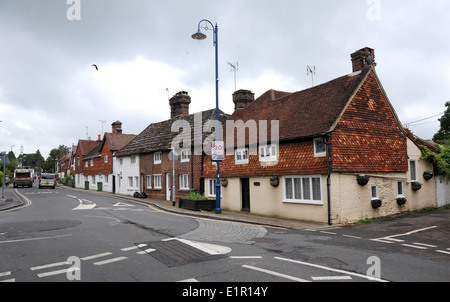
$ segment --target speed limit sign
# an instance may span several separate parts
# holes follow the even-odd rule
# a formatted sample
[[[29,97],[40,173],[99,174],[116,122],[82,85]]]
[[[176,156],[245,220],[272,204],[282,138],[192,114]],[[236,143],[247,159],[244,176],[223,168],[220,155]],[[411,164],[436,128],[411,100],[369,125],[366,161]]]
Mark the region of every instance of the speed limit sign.
[[[222,141],[214,141],[212,144],[212,151],[211,153],[212,157],[212,161],[224,161],[225,159],[225,149],[224,142]]]

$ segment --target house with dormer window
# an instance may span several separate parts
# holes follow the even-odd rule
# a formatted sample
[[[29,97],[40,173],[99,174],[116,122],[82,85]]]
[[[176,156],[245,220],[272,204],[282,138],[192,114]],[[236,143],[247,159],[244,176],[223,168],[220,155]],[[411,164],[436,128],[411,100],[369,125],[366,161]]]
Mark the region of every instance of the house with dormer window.
[[[204,191],[204,180],[202,176],[203,160],[211,160],[203,154],[203,145],[211,133],[210,121],[215,121],[215,109],[208,110],[189,115],[189,106],[191,99],[187,92],[181,91],[173,96],[169,101],[172,116],[168,120],[152,123],[135,138],[115,155],[115,160],[120,162],[115,167],[114,175],[116,175],[118,192],[127,195],[132,195],[136,192],[144,192],[148,197],[169,200],[177,199],[188,195],[190,189],[196,189],[200,192]],[[220,111],[220,118],[223,124],[228,116]],[[174,150],[176,155],[172,155]]]
[[[228,120],[244,126],[245,139],[239,139],[238,126],[234,131],[226,131],[226,156],[220,167],[221,177],[227,180],[226,185],[222,187],[222,208],[238,211],[249,211],[253,213],[334,224],[351,222],[365,218],[379,217],[436,204],[435,179],[424,181],[422,175],[425,170],[432,170],[431,165],[420,158],[420,150],[408,137],[386,93],[376,72],[374,50],[366,47],[353,53],[351,57],[353,72],[312,88],[292,93],[273,90],[268,91],[256,99],[251,91],[245,90],[236,91],[233,96],[235,110]],[[205,191],[213,193],[215,182],[215,165],[205,160],[203,168],[206,187]],[[396,201],[403,196],[407,201],[401,204]],[[421,182],[421,188],[416,190],[415,183]]]

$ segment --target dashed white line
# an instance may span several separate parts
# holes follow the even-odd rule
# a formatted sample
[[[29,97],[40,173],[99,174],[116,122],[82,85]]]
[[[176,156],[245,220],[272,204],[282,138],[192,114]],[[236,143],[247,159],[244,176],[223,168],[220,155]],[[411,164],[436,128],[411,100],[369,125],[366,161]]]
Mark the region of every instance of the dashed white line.
[[[324,281],[341,280],[349,280],[353,279],[349,276],[321,276],[317,277],[310,277],[315,281]]]
[[[436,250],[436,252],[447,254],[450,254],[450,251]]]
[[[138,244],[140,245],[130,246],[132,247],[123,248],[120,250],[125,251],[130,251],[135,249],[140,248],[147,246],[147,244]]]
[[[367,279],[375,281],[385,282],[389,282],[388,281],[369,276],[361,274],[348,271],[341,270],[339,269],[335,269],[328,267],[320,265],[310,263],[291,259],[279,257],[273,257],[276,259],[280,260],[299,264],[309,266],[326,270],[340,273],[348,275],[353,275],[358,277]]]
[[[309,282],[311,281],[284,274],[269,270],[264,269],[249,265],[242,265],[242,267],[253,270],[265,273],[279,277],[299,282]]]
[[[53,267],[58,266],[66,265],[69,264],[65,261],[63,262],[61,262],[49,264],[40,266],[32,267],[29,269],[34,270],[39,270]]]
[[[413,242],[414,245],[418,245],[427,247],[432,248],[437,248],[437,246],[435,245],[427,244],[423,243]]]
[[[113,254],[109,252],[106,252],[104,253],[94,255],[81,258],[79,259],[86,261],[86,260],[90,260],[98,258],[108,256]]]
[[[111,263],[116,262],[127,259],[127,257],[121,256],[122,257],[118,257],[109,259],[103,261],[95,262],[94,265],[102,265]]]
[[[402,246],[403,246],[419,249],[428,249],[428,248],[423,246],[419,246],[408,244],[402,244]]]
[[[235,259],[262,259],[262,256],[231,256],[228,258]]]

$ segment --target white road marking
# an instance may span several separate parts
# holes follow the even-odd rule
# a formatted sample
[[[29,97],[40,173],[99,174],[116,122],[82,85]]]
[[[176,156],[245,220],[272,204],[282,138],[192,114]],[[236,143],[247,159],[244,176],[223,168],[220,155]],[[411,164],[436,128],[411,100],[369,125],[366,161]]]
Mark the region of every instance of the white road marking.
[[[147,244],[138,244],[140,245],[130,246],[132,247],[123,248],[120,250],[125,251],[130,251],[135,249],[140,248],[147,246]]]
[[[428,249],[428,248],[423,246],[419,246],[408,244],[402,244],[402,246],[403,246],[419,249]]]
[[[0,241],[0,244],[5,243],[23,242],[28,241],[42,240],[51,239],[67,237],[73,236],[70,234],[66,234],[68,235],[62,235],[50,237],[40,237],[36,238],[20,239],[14,240]]]
[[[11,272],[10,271],[6,272],[0,273],[0,277],[2,277],[11,275]]]
[[[67,269],[63,269],[55,271],[48,272],[44,273],[41,273],[37,275],[39,278],[46,277],[59,274],[67,274],[67,273],[69,269],[68,267]],[[71,268],[71,269],[75,271],[79,271],[80,269],[76,267]]]
[[[102,265],[111,263],[127,259],[127,257],[121,256],[122,257],[118,257],[109,259],[103,261],[95,262],[94,265]]]
[[[147,250],[137,252],[137,254],[141,255],[149,253],[155,251],[155,249],[149,248],[150,249],[145,249]]]
[[[348,275],[351,275],[370,280],[384,282],[388,282],[388,281],[369,276],[361,274],[348,271],[341,270],[339,269],[335,269],[328,267],[305,262],[296,260],[279,257],[273,257],[276,259],[280,260],[299,264],[309,266],[326,270],[340,273]]]
[[[90,260],[98,258],[108,256],[113,254],[109,252],[106,252],[104,253],[94,255],[81,258],[80,259],[85,261],[86,260]]]
[[[265,273],[279,277],[295,281],[300,282],[309,282],[311,281],[292,276],[280,273],[273,271],[260,268],[254,266],[246,265],[242,265],[242,267],[253,270]]]
[[[323,276],[319,277],[310,277],[315,281],[323,281],[340,280],[349,280],[353,279],[349,276]]]
[[[67,261],[63,261],[65,262],[61,262],[49,264],[35,267],[29,268],[32,270],[39,270],[53,267],[58,266],[66,265],[68,264]]]
[[[436,250],[436,251],[440,253],[449,254],[450,256],[450,251]]]
[[[415,245],[419,245],[432,248],[437,248],[437,246],[428,244],[421,243],[415,242],[412,243]]]
[[[117,203],[112,206],[117,207],[124,207],[122,206],[128,207],[132,207],[136,206],[131,204],[120,202]]]
[[[235,259],[262,259],[262,256],[231,256],[228,258]]]

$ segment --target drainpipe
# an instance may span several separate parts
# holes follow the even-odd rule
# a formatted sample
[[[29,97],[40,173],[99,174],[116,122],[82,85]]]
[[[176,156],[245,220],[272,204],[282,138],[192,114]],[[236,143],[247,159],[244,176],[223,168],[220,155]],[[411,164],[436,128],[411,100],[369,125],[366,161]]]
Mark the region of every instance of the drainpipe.
[[[325,141],[327,153],[327,195],[328,215],[328,225],[332,226],[331,217],[331,205],[330,188],[331,182],[330,182],[332,166],[332,134],[330,131],[325,138]]]

